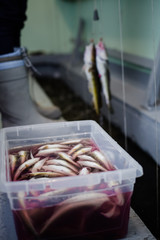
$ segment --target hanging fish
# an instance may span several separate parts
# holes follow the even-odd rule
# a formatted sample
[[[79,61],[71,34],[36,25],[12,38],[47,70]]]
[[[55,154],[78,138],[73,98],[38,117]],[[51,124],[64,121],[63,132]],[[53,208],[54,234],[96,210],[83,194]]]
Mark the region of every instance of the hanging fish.
[[[96,65],[96,51],[95,46],[92,40],[90,44],[86,46],[84,56],[84,69],[88,82],[88,88],[90,92],[92,95],[92,99],[94,107],[95,110],[98,115],[101,107],[101,98],[100,94],[101,86]]]
[[[111,99],[110,82],[110,76],[109,65],[107,53],[105,46],[101,38],[100,40],[96,46],[96,62],[97,68],[99,75],[101,83],[102,89],[103,94],[105,98],[105,102],[110,112],[111,111],[112,113]]]

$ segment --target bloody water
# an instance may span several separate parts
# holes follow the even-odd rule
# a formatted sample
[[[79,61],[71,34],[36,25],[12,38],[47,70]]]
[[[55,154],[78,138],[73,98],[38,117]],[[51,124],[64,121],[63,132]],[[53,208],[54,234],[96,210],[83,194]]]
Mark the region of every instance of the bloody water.
[[[96,207],[92,205],[80,206],[76,208],[73,207],[74,203],[71,208],[66,211],[57,218],[46,228],[44,232],[41,232],[47,220],[58,211],[58,205],[54,205],[54,206],[43,208],[44,207],[25,210],[13,211],[18,239],[21,240],[46,239],[55,239],[76,238],[82,236],[87,239],[91,237],[92,239],[96,239],[97,236],[102,238],[113,239],[125,237],[128,229],[129,212],[130,206],[130,201],[132,193],[127,192],[123,194],[125,201],[122,206],[116,206],[116,211],[112,217],[107,217],[102,215],[102,211],[110,208],[110,204],[108,204],[108,201],[104,202],[101,206],[96,209]],[[33,224],[36,234],[33,231],[28,224],[26,218],[23,216],[27,214],[30,218],[30,222]],[[115,198],[114,194],[111,198]]]

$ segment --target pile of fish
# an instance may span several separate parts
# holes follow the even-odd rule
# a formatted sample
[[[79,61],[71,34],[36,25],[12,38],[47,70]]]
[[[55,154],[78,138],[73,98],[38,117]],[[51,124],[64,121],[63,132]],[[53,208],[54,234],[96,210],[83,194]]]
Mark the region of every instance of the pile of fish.
[[[9,154],[9,159],[10,165],[11,177],[13,181],[26,180],[34,178],[48,178],[68,176],[84,175],[101,171],[108,171],[115,170],[115,167],[111,164],[110,160],[105,157],[91,139],[74,139],[76,140],[71,140],[51,143],[37,146],[33,146],[26,150],[22,149],[16,150],[18,151],[12,150]]]
[[[93,41],[88,45],[86,46],[84,54],[84,69],[88,82],[88,86],[89,90],[92,95],[92,99],[95,111],[98,115],[100,113],[100,109],[102,106],[102,96],[104,96],[107,107],[110,112],[113,112],[111,104],[111,100],[110,81],[110,75],[108,58],[106,48],[102,40],[101,39],[95,47],[95,45]]]

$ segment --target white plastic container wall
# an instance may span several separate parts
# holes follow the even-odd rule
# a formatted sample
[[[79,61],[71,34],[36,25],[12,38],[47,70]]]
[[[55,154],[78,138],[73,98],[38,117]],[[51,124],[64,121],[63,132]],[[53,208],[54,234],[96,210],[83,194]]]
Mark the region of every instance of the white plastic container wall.
[[[0,190],[7,193],[14,219],[18,240],[47,239],[76,238],[83,236],[83,239],[91,237],[93,239],[99,236],[105,237],[108,239],[114,239],[123,237],[127,234],[130,206],[130,202],[133,191],[136,178],[142,176],[143,170],[141,166],[123,149],[94,121],[76,121],[72,122],[61,122],[17,127],[5,128],[0,131],[0,138],[1,142],[0,149]],[[109,161],[113,169],[105,171],[97,171],[84,175],[73,174],[69,176],[50,177],[49,174],[42,178],[42,173],[35,178],[27,179],[23,177],[30,176],[34,177],[30,166],[25,166],[29,172],[18,178],[19,173],[15,173],[16,177],[12,178],[12,172],[10,154],[15,157],[21,151],[26,151],[30,154],[35,152],[42,146],[55,143],[58,144],[69,140],[78,144],[84,142],[89,139],[94,143],[94,150],[97,149],[103,154],[105,161]],[[38,161],[43,160],[37,156],[30,155],[31,160],[37,157]],[[14,167],[16,169],[17,162],[15,162]],[[85,169],[92,169],[91,166]],[[20,169],[22,173],[24,169]]]

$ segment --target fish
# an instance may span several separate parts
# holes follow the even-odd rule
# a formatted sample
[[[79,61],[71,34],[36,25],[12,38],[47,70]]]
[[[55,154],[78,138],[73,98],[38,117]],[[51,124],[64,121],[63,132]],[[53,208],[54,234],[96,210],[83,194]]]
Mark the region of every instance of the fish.
[[[101,85],[99,76],[96,64],[96,50],[95,45],[93,41],[92,40],[90,44],[86,46],[84,54],[84,65],[83,67],[86,77],[88,81],[88,89],[92,96],[92,100],[95,111],[97,114],[98,115],[99,115],[101,106]]]
[[[102,171],[108,171],[106,169],[99,164],[95,162],[87,161],[80,161],[79,159],[78,163],[82,166],[94,168],[98,169]]]
[[[114,188],[115,195],[111,195],[113,196],[111,197],[109,202],[108,202],[102,206],[101,213],[104,217],[111,218],[111,217],[114,218],[118,216],[119,214],[120,216],[120,207],[124,205],[125,201],[122,191],[121,192],[120,188],[116,187],[117,188]]]
[[[61,144],[47,144],[45,145],[44,145],[38,148],[38,150],[49,149],[62,148],[67,148],[68,150],[68,146],[65,146]]]
[[[64,174],[64,176],[73,176],[77,175],[76,173],[69,168],[65,167],[66,166],[62,166],[58,165],[60,166],[54,165],[50,165],[46,166],[43,166],[42,169],[46,171],[49,171],[59,173]]]
[[[117,206],[111,202],[108,204],[110,206],[107,206],[108,208],[106,212],[103,211],[103,212],[100,213],[105,217],[110,218],[115,216],[116,215],[118,214],[116,212]]]
[[[92,149],[92,147],[85,147],[83,148],[82,148],[74,153],[72,157],[74,158],[72,159],[74,159],[80,155],[84,154],[85,153],[90,152]]]
[[[46,164],[47,165],[59,165],[64,166],[71,169],[72,170],[77,174],[78,174],[78,171],[76,167],[72,164],[67,161],[60,159],[51,159],[47,161]]]
[[[68,140],[60,142],[60,144],[64,145],[68,145],[77,144],[81,142],[83,140],[79,139],[70,139],[72,140]]]
[[[18,154],[20,161],[21,164],[25,162],[26,161],[29,154],[28,151],[22,151],[24,150],[20,151],[19,150]]]
[[[71,156],[66,153],[62,152],[60,152],[58,153],[59,157],[61,157],[63,159],[76,166],[79,167],[79,164],[78,164],[73,160]]]
[[[55,172],[50,172],[46,171],[48,172],[43,172],[27,173],[22,175],[19,179],[22,180],[26,180],[30,179],[34,180],[33,179],[41,178],[45,179],[43,178],[51,178],[60,177],[64,176],[64,174]]]
[[[30,167],[35,164],[35,163],[39,161],[39,158],[32,158],[34,159],[30,159],[26,161],[22,164],[20,165],[16,171],[14,176],[13,181],[16,181],[20,175],[26,168]]]
[[[21,209],[19,212],[20,217],[22,218],[22,222],[24,222],[27,227],[32,233],[33,234],[35,234],[33,235],[37,237],[38,235],[38,234],[35,228],[34,228],[32,220],[28,214],[27,210],[26,212],[25,196],[24,192],[19,192],[18,194],[18,198]]]
[[[35,159],[34,158],[32,151],[30,149],[30,155],[31,159]]]
[[[40,160],[36,163],[35,164],[32,169],[31,172],[34,173],[40,170],[45,163],[48,159],[48,157],[44,158]]]
[[[40,234],[43,234],[51,224],[66,213],[75,209],[77,209],[84,206],[85,207],[93,206],[94,210],[92,211],[94,211],[100,207],[104,202],[109,201],[109,198],[107,194],[103,193],[90,192],[90,193],[79,194],[61,202],[54,211],[50,218],[46,221],[42,228],[40,232]]]
[[[102,90],[105,100],[105,102],[107,106],[109,111],[112,112],[113,112],[113,109],[111,103],[111,97],[110,82],[110,78],[109,63],[106,48],[101,38],[100,40],[96,46],[96,63],[99,76],[101,82]]]
[[[34,180],[33,179],[41,178],[45,179],[43,178],[49,178],[60,177],[64,176],[63,174],[55,172],[50,172],[46,171],[48,172],[41,172],[29,173],[23,174],[20,178],[20,180],[26,180],[30,179]]]
[[[67,153],[70,155],[72,155],[74,152],[83,147],[84,146],[80,143],[76,145]]]
[[[114,168],[110,162],[109,159],[106,158],[100,151],[96,150],[92,152],[91,155],[93,158],[94,158],[108,170],[114,170]]]
[[[39,195],[39,201],[44,201],[44,199],[47,200],[51,197],[57,196],[58,195],[62,195],[67,192],[68,192],[68,189],[64,188],[60,189],[58,189],[46,192]]]
[[[12,177],[13,175],[18,162],[18,156],[16,155],[10,154],[9,157],[10,166]]]
[[[83,154],[79,156],[78,157],[79,160],[83,160],[87,161],[96,162],[96,160],[92,157],[88,155],[83,155]]]
[[[37,154],[36,153],[36,158],[38,156],[39,157],[43,156],[47,156],[51,155],[56,154],[59,152],[64,151],[69,151],[65,148],[61,149],[63,148],[54,148],[52,149],[45,149],[39,150]]]
[[[114,189],[116,196],[116,204],[120,206],[123,206],[125,201],[122,191],[121,192],[120,188],[116,187]]]

